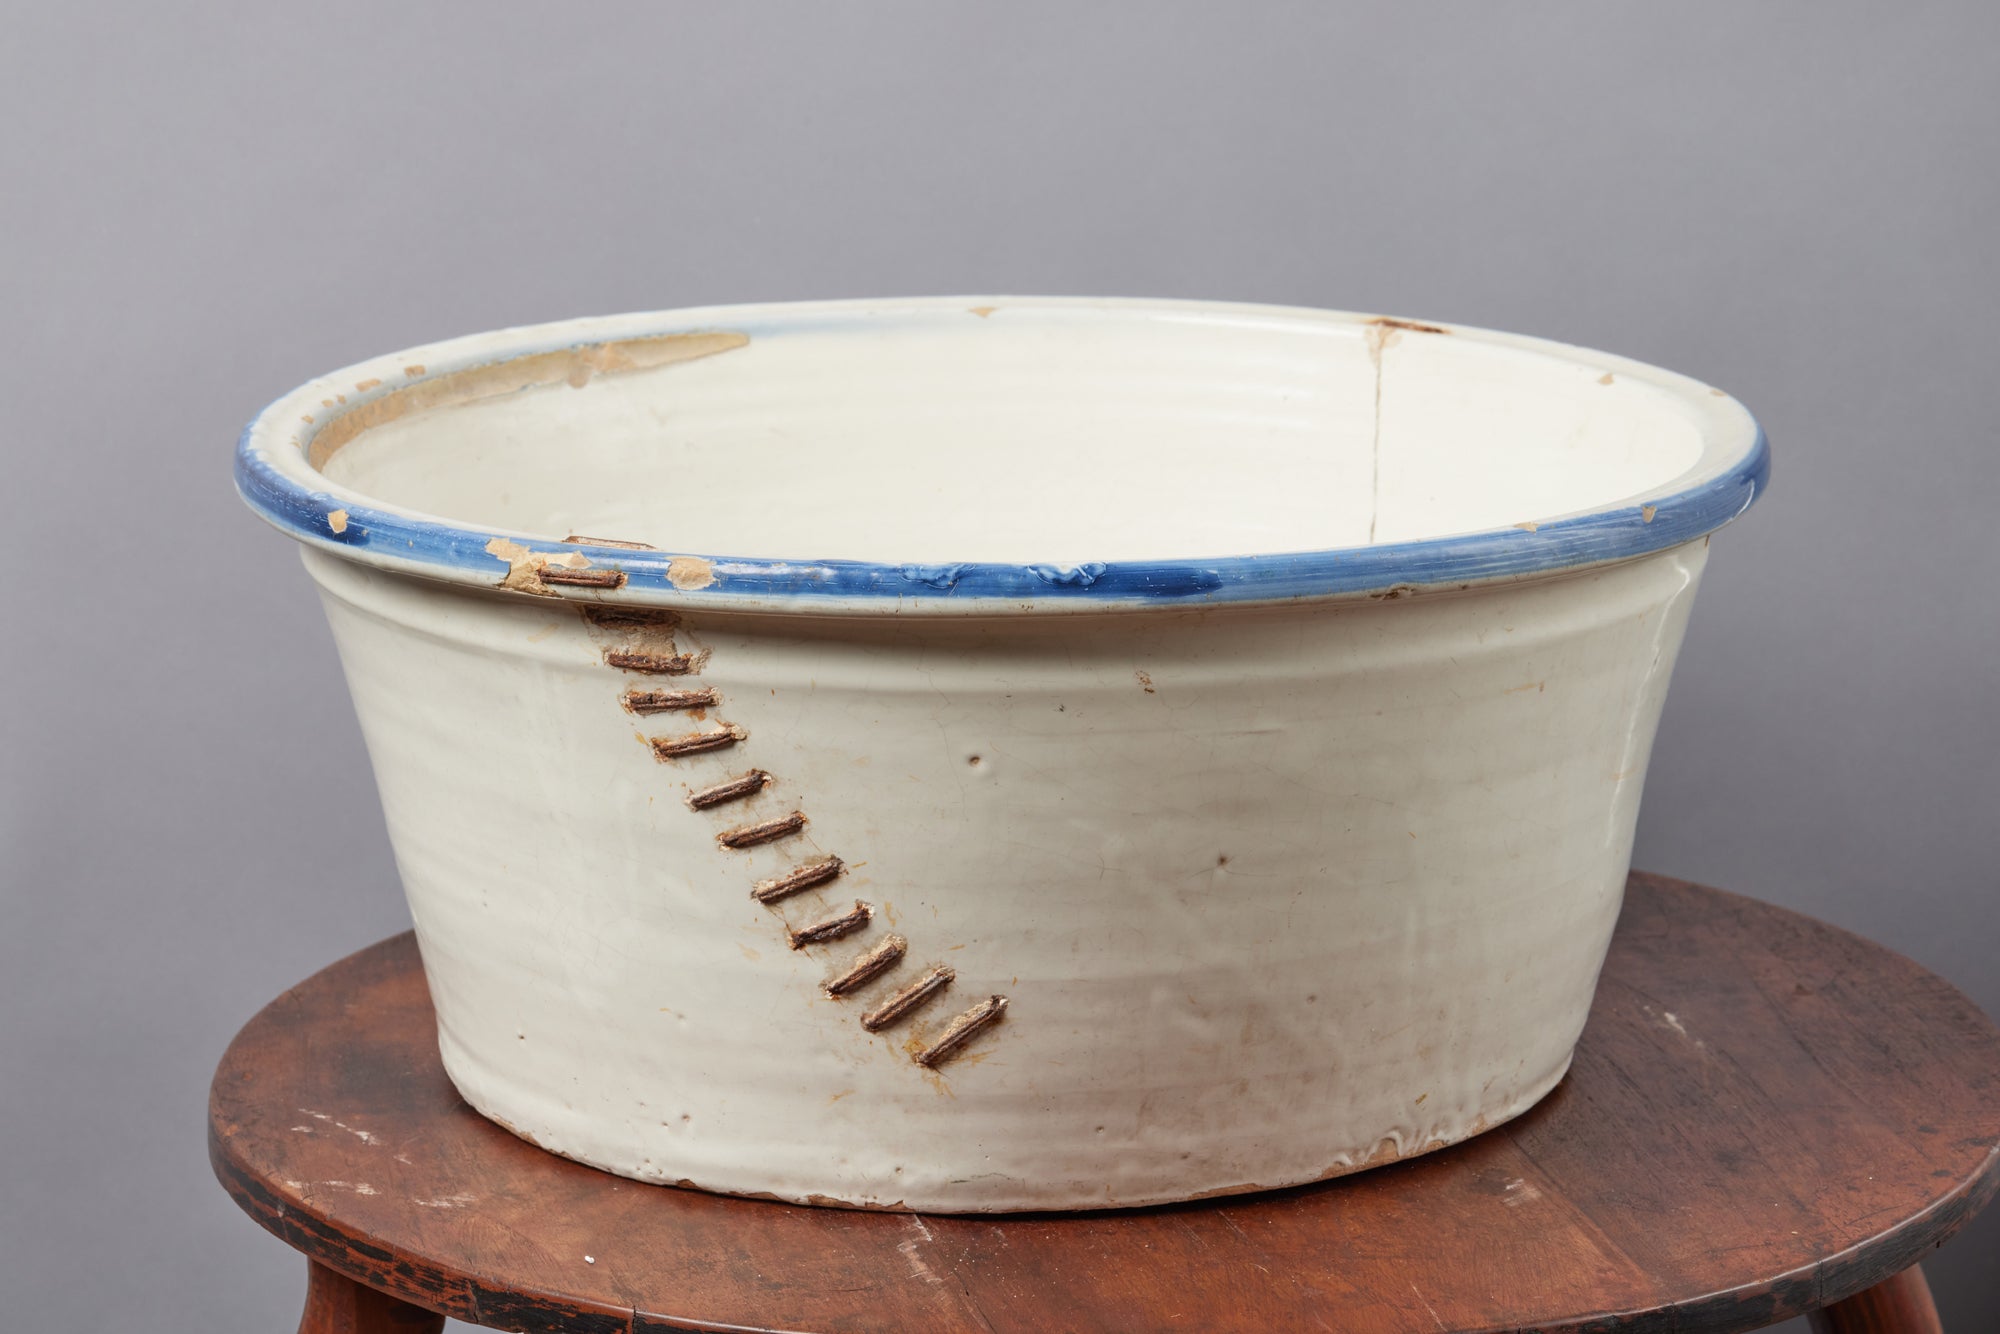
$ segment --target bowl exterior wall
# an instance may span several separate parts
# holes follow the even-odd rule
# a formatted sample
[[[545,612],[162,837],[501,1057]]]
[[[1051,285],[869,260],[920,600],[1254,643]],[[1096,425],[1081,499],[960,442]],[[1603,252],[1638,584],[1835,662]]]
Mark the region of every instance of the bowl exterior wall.
[[[625,625],[575,599],[471,591],[308,552],[364,730],[433,993],[446,1069],[473,1107],[546,1148],[631,1178],[807,1202],[962,1212],[1136,1205],[1308,1181],[1452,1143],[1524,1111],[1559,1081],[1584,1021],[1619,906],[1646,762],[1707,546],[1699,542],[1557,578],[1374,601],[979,619],[718,614]],[[871,1033],[859,1016],[938,965],[952,982],[909,1016]],[[823,985],[893,934],[908,943],[900,963],[842,998]],[[919,1062],[957,1017],[998,995],[1007,1008],[933,1069]],[[767,905],[751,891],[838,859],[839,876]],[[846,934],[793,949],[788,932],[847,915],[859,901],[873,914]],[[693,810],[688,796],[753,772],[770,778],[751,795]],[[627,707],[633,692],[715,692],[653,713]],[[769,842],[731,833],[776,822]]]

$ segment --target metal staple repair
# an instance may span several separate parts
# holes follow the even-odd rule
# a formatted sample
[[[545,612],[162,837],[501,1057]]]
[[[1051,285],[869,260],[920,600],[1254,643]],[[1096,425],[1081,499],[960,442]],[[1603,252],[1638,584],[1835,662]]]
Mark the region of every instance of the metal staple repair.
[[[918,1012],[953,985],[956,970],[942,965],[932,967],[861,1014],[860,1025],[871,1034],[895,1026]],[[970,1041],[1005,1016],[1010,999],[996,993],[956,1016],[911,1060],[929,1070],[952,1060]],[[835,999],[850,996],[895,969],[907,956],[907,938],[892,931],[823,983],[824,994]],[[847,873],[842,858],[831,855],[754,883],[750,896],[768,906],[828,884]],[[708,655],[679,653],[668,639],[666,652],[638,647],[606,648],[602,657],[609,667],[651,675],[686,675],[700,670]],[[628,689],[620,696],[624,709],[635,716],[718,707],[721,694],[712,687],[688,689]],[[874,906],[857,898],[852,908],[785,931],[793,951],[838,940],[865,929],[874,920]],[[719,728],[670,737],[644,738],[657,759],[663,762],[731,747],[748,738],[745,728],[719,720]],[[716,836],[724,849],[749,849],[799,834],[809,821],[796,809],[787,815],[725,830]],[[670,630],[680,622],[672,612],[587,604],[578,608],[590,623],[605,629]],[[754,797],[775,781],[765,770],[755,769],[688,794],[691,809],[705,810]],[[622,570],[544,566],[538,570],[544,582],[602,588],[620,588],[627,580]],[[646,544],[571,535],[566,543],[654,550]]]
[[[730,725],[717,730],[701,731],[673,738],[659,737],[647,739],[655,755],[660,760],[670,760],[733,746],[747,735],[742,729]]]
[[[625,709],[629,712],[640,715],[671,711],[711,707],[719,704],[719,694],[713,687],[688,690],[628,690],[622,698]]]
[[[687,799],[689,806],[697,811],[746,798],[759,792],[773,781],[769,773],[754,769],[742,775],[711,787],[691,793]]]
[[[725,831],[718,835],[718,842],[724,847],[738,850],[765,844],[797,834],[805,827],[807,821],[802,812],[794,811],[788,815]]]
[[[841,875],[845,869],[843,861],[837,856],[797,867],[781,876],[757,882],[751,892],[752,897],[765,904],[771,904],[826,883]]]
[[[902,935],[891,933],[856,959],[849,967],[824,983],[824,990],[831,997],[841,997],[858,989],[890,969],[904,957],[907,949],[907,941]]]
[[[936,966],[862,1015],[860,1022],[865,1029],[874,1032],[896,1024],[922,1007],[948,987],[955,977],[954,970],[946,966]]]
[[[787,932],[791,948],[795,950],[841,937],[866,926],[872,918],[874,910],[870,904],[857,900],[851,910]]]
[[[623,649],[607,649],[604,653],[604,661],[611,667],[647,674],[666,675],[683,675],[692,672],[696,665],[689,654]]]
[[[541,581],[545,584],[565,585],[598,588],[620,588],[626,583],[627,577],[623,571],[605,568],[572,569],[567,567],[546,564],[538,571]]]
[[[980,1031],[1003,1017],[1009,1003],[1007,996],[995,994],[954,1018],[935,1042],[914,1057],[917,1063],[927,1068],[935,1068],[952,1057]]]

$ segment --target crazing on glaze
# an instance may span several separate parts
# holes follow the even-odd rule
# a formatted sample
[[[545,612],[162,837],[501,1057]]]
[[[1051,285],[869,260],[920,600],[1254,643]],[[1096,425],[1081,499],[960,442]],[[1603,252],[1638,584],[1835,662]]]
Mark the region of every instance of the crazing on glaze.
[[[1455,1142],[1530,1108],[1566,1071],[1617,914],[1650,744],[1713,530],[1748,507],[1769,466],[1755,421],[1726,395],[1639,363],[1530,339],[1385,317],[1193,303],[977,298],[726,308],[512,329],[376,359],[287,395],[245,432],[236,475],[246,500],[305,547],[365,735],[436,1007],[444,1066],[471,1106],[545,1148],[637,1179],[812,1203],[954,1211],[1130,1206],[1313,1181]]]

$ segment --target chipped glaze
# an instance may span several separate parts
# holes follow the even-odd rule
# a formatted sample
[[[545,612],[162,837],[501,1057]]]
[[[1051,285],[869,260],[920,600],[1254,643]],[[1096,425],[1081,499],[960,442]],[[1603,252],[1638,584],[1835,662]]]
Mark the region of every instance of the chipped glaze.
[[[542,1146],[628,1176],[805,1202],[952,1211],[1133,1205],[1313,1180],[1452,1142],[1524,1111],[1566,1070],[1617,912],[1651,737],[1712,531],[1753,500],[1769,465],[1756,423],[1725,395],[1638,363],[1528,339],[1378,317],[1189,303],[984,298],[712,309],[505,331],[381,358],[280,399],[244,435],[237,479],[249,503],[306,544],[367,740],[437,1006],[444,1064],[471,1104]]]

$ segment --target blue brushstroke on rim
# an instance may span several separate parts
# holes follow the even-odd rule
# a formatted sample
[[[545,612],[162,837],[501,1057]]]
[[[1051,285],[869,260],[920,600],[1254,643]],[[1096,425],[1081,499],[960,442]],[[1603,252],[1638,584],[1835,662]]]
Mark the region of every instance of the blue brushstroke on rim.
[[[1081,610],[1377,596],[1547,575],[1646,555],[1699,539],[1745,512],[1767,487],[1771,456],[1762,427],[1754,427],[1754,442],[1733,464],[1685,489],[1636,502],[1518,527],[1378,545],[1210,558],[1141,560],[1071,564],[970,562],[914,564],[842,560],[781,560],[607,547],[456,525],[370,506],[303,485],[276,469],[253,439],[272,417],[304,391],[295,390],[266,409],[241,433],[235,459],[235,482],[246,503],[273,525],[309,545],[423,576],[492,589],[507,572],[486,545],[499,536],[551,557],[585,553],[594,567],[621,570],[627,581],[619,591],[551,590],[567,601],[769,610],[794,605],[820,613]],[[697,589],[676,586],[668,565],[691,558],[709,563],[715,582]],[[580,348],[598,339],[560,341],[551,348]],[[335,533],[329,515],[344,512],[345,526]]]

